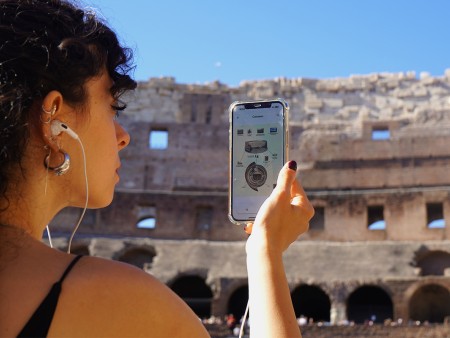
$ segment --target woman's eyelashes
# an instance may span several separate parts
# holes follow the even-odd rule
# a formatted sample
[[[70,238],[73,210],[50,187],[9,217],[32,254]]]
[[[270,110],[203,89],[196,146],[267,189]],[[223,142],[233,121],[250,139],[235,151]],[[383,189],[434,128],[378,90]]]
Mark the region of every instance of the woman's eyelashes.
[[[116,104],[112,104],[111,106],[114,111],[115,111],[115,115],[114,118],[117,119],[118,119],[122,111],[124,111],[126,108],[126,104],[120,103]]]

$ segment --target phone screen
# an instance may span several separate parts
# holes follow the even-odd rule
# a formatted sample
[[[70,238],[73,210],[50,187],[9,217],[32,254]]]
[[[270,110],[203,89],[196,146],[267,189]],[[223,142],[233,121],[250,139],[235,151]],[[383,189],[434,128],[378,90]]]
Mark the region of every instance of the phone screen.
[[[231,109],[231,150],[230,209],[230,219],[236,223],[254,220],[261,205],[271,193],[275,186],[279,172],[285,161],[286,138],[285,105],[279,101],[264,101],[263,102],[241,103],[235,104]]]

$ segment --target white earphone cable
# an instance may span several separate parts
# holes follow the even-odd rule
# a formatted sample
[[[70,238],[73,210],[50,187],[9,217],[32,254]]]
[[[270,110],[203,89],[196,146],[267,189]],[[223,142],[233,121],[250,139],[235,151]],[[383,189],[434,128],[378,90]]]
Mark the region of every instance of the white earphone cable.
[[[48,238],[50,247],[53,248],[53,245],[51,236],[49,227],[47,224],[46,229]]]
[[[242,338],[244,333],[244,329],[247,316],[248,316],[249,308],[249,299],[247,302],[246,308],[242,321],[239,334],[239,338]]]
[[[83,158],[84,171],[85,179],[86,194],[85,205],[76,225],[73,230],[70,237],[68,245],[67,253],[71,254],[70,253],[71,247],[74,236],[80,225],[84,217],[86,210],[87,210],[89,193],[88,184],[87,170],[86,161],[86,157],[84,147],[80,139],[78,137],[76,138],[80,144],[82,152]]]
[[[65,124],[58,120],[54,120],[51,124],[51,131],[52,135],[56,136],[63,132],[67,133],[71,137],[77,140],[80,145],[83,158],[83,162],[85,181],[85,188],[86,192],[85,205],[76,225],[73,230],[70,237],[67,250],[67,253],[71,254],[70,253],[73,238],[81,223],[87,209],[89,193],[87,171],[86,156],[83,144],[78,135]],[[50,230],[48,225],[46,226],[49,239],[50,247],[54,248],[51,239]],[[47,189],[47,182],[48,176],[46,178],[44,194],[46,195]],[[49,167],[47,165],[47,175]]]

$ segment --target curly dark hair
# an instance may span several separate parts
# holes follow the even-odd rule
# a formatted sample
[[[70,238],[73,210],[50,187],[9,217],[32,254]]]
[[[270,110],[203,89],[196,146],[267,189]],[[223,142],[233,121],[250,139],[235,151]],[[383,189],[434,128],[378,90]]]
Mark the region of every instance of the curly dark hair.
[[[71,2],[62,0],[0,0],[0,198],[5,197],[8,186],[8,170],[14,165],[20,165],[29,136],[31,123],[41,112],[42,99],[52,90],[60,91],[67,102],[75,107],[80,106],[85,102],[86,96],[84,85],[86,81],[102,72],[105,68],[114,82],[111,92],[116,99],[123,93],[136,87],[136,82],[128,75],[132,69],[132,51],[121,46],[115,33],[91,11],[83,10]]]

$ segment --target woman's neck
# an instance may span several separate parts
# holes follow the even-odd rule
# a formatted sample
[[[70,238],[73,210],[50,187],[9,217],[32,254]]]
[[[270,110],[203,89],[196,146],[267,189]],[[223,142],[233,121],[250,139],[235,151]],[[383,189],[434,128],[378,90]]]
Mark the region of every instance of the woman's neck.
[[[22,159],[21,165],[11,169],[8,188],[6,196],[0,200],[0,207],[6,206],[6,209],[0,209],[0,224],[7,224],[22,229],[31,236],[40,241],[45,228],[56,214],[67,205],[67,201],[61,196],[65,196],[64,185],[47,171],[43,164],[43,160],[45,153],[36,135],[32,133],[29,144]],[[35,166],[38,162],[41,166]]]
[[[30,236],[38,240],[41,240],[44,229],[58,211],[60,210],[52,206],[52,199],[48,196],[44,199],[32,189],[18,194],[16,189],[15,194],[10,194],[7,199],[7,208],[1,211],[0,212],[0,225],[17,229],[26,233]]]

